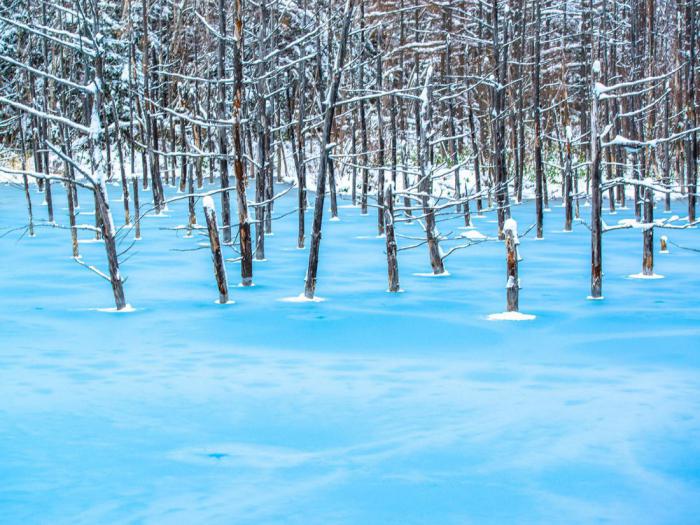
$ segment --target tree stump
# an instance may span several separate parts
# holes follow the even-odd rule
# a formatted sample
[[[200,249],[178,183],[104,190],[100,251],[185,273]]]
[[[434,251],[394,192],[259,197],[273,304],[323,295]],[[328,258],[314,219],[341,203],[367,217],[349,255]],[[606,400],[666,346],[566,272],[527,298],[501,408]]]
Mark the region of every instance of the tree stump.
[[[517,312],[519,308],[519,291],[518,260],[517,247],[519,243],[517,228],[517,222],[513,219],[507,219],[504,224],[504,230],[506,250],[507,274],[506,293],[507,291],[507,312]]]

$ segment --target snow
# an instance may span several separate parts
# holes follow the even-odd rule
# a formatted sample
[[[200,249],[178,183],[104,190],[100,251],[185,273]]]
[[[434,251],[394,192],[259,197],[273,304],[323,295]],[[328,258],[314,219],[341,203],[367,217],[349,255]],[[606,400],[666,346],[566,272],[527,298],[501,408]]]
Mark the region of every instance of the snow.
[[[694,524],[700,511],[700,284],[697,253],[680,250],[656,259],[655,270],[667,278],[652,282],[626,278],[641,268],[642,233],[638,228],[606,232],[603,243],[605,301],[586,301],[590,288],[590,231],[577,222],[569,235],[551,235],[563,227],[563,210],[555,205],[545,219],[545,242],[522,237],[520,309],[538,316],[532,322],[489,322],[488,314],[505,310],[503,242],[481,242],[447,257],[450,279],[428,279],[412,274],[431,271],[426,246],[398,253],[402,294],[387,293],[385,243],[356,239],[356,235],[376,236],[376,209],[363,218],[357,209],[341,208],[341,221],[323,230],[317,292],[327,301],[301,304],[279,301],[302,293],[309,249],[296,250],[296,213],[273,222],[275,236],[266,243],[266,264],[254,265],[255,288],[233,288],[231,309],[213,303],[218,296],[208,249],[194,250],[205,237],[186,238],[170,228],[186,221],[187,199],[170,204],[169,217],[143,219],[141,240],[122,267],[126,297],[136,312],[111,316],[93,309],[113,307],[110,284],[72,261],[68,230],[38,227],[35,239],[11,233],[1,237],[0,308],[1,522],[69,524],[119,523],[304,524],[503,524],[572,523]],[[4,185],[0,187],[0,228],[26,223],[22,190]],[[84,262],[106,269],[102,244],[80,244]],[[521,229],[534,223],[534,205],[527,203],[512,209]],[[698,247],[698,229],[673,230],[674,243]],[[295,189],[275,204],[276,216],[296,209]],[[57,221],[66,224],[63,188],[54,185]],[[420,224],[400,222],[396,232],[413,238],[423,234]],[[463,216],[440,223],[442,232],[458,232]],[[497,225],[483,220],[478,230],[495,239]],[[231,282],[241,279],[237,263],[226,263]],[[123,225],[121,206],[113,207],[115,226]],[[80,189],[82,207],[88,211],[93,201]],[[673,201],[673,212],[684,217],[684,203]],[[46,208],[35,208],[37,222],[45,219]],[[618,210],[618,218],[632,218],[631,210]],[[400,248],[416,242],[399,236]],[[123,231],[125,249],[134,234]],[[443,243],[445,251],[465,239]],[[223,246],[227,258],[238,254]]]
[[[470,240],[486,240],[487,238],[488,237],[476,230],[469,230],[462,233],[460,237],[466,238]]]
[[[317,296],[310,298],[306,297],[304,293],[300,294],[301,295],[291,297],[287,297],[279,299],[280,302],[293,303],[316,303],[325,301],[325,299]]]
[[[522,321],[533,320],[537,317],[535,315],[520,313],[522,312],[504,312],[502,313],[490,314],[487,319],[491,321]]]
[[[636,274],[632,274],[628,276],[631,279],[645,279],[652,280],[663,279],[664,277],[663,275],[657,274],[646,275],[642,273],[638,273]]]
[[[635,218],[627,218],[619,220],[618,221],[618,225],[631,227],[634,228],[640,228],[642,227],[642,223],[638,222]]]
[[[116,307],[104,308],[95,308],[94,310],[99,312],[110,313],[131,313],[137,311],[136,309],[129,304],[128,303],[125,307],[120,310],[117,310]]]
[[[215,211],[216,209],[215,204],[213,199],[210,195],[206,195],[208,196],[203,197],[202,202],[204,208],[207,208]]]
[[[413,273],[413,276],[420,277],[438,278],[449,277],[450,273],[446,270],[441,273],[435,274],[437,273],[431,272],[421,272]]]
[[[93,103],[92,108],[90,125],[89,130],[89,134],[94,141],[98,140],[99,135],[102,129],[99,113],[97,109],[97,105]],[[99,181],[100,173],[101,172],[97,172],[96,176],[97,176]]]

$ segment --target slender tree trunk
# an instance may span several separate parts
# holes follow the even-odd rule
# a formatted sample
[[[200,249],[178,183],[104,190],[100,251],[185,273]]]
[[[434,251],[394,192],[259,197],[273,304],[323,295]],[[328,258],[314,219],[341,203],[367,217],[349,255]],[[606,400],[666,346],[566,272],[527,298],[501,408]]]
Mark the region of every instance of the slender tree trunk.
[[[231,227],[230,195],[227,189],[229,185],[228,164],[228,151],[226,134],[224,126],[218,126],[220,177],[220,187],[224,190],[221,194],[223,241],[225,245],[232,241]],[[224,0],[218,0],[219,30],[220,37],[218,41],[217,69],[218,91],[218,119],[225,119],[227,114],[226,107],[226,87],[223,81],[226,75],[225,70],[226,44],[226,4]],[[241,45],[237,41],[233,49]],[[240,1],[236,0],[236,6],[240,5]]]
[[[435,275],[444,274],[445,270],[439,246],[439,240],[435,230],[435,211],[431,203],[430,190],[432,171],[432,166],[430,162],[430,156],[428,138],[430,131],[431,124],[428,114],[431,101],[432,64],[430,65],[426,74],[425,86],[419,101],[416,101],[416,128],[419,144],[417,150],[417,160],[420,170],[420,181],[419,186],[424,217],[426,238],[432,270]]]
[[[643,240],[643,266],[642,271],[643,275],[650,276],[654,275],[654,256],[653,252],[654,242],[654,229],[653,225],[654,217],[654,197],[653,190],[647,187],[644,191],[644,217]]]
[[[27,174],[23,174],[23,183],[25,198],[27,203],[28,219],[28,231],[30,237],[34,237],[34,226],[32,204]],[[22,171],[27,171],[27,155],[22,116],[19,117],[19,130],[21,149],[21,167]]]
[[[507,271],[506,296],[507,294],[507,312],[517,312],[519,309],[519,287],[518,264],[517,245],[518,241],[517,232],[517,223],[512,219],[508,219],[504,225],[504,233],[506,249]]]
[[[242,286],[252,286],[253,275],[251,239],[245,188],[245,178],[243,166],[243,152],[241,136],[241,115],[243,99],[243,23],[242,19],[243,13],[242,0],[234,0],[235,9],[234,16],[234,44],[233,48],[234,76],[234,100],[233,104],[234,114],[233,136],[234,156],[234,168],[236,179],[236,185],[239,226],[239,242],[241,257],[241,268]]]
[[[215,205],[212,198],[208,196],[204,198],[203,205],[210,243],[215,277],[219,293],[219,304],[226,304],[229,299],[226,272],[222,254],[216,217]]]
[[[397,245],[395,237],[394,225],[393,198],[393,185],[391,182],[387,187],[384,201],[385,203],[383,208],[385,229],[386,247],[388,270],[388,276],[389,292],[396,292],[400,291],[397,255]]]
[[[535,196],[536,218],[536,235],[538,239],[543,239],[543,177],[544,179],[542,156],[542,139],[541,122],[540,99],[540,79],[541,75],[540,66],[540,39],[541,13],[540,0],[535,0],[535,27],[533,83],[534,101],[533,99],[534,113],[534,147],[535,169]]]
[[[321,157],[317,186],[317,190],[312,231],[311,243],[304,295],[309,299],[314,298],[319,257],[324,202],[327,164],[328,166],[328,146],[330,142],[339,88],[346,51],[348,37],[354,6],[354,0],[346,0],[343,28],[334,65],[332,82],[329,84],[326,99],[328,103],[325,108],[324,129],[322,138]]]
[[[602,299],[602,220],[601,213],[602,207],[600,159],[600,139],[598,135],[597,122],[599,101],[595,89],[599,71],[594,65],[592,73],[592,99],[590,119],[590,169],[591,191],[591,299]]]

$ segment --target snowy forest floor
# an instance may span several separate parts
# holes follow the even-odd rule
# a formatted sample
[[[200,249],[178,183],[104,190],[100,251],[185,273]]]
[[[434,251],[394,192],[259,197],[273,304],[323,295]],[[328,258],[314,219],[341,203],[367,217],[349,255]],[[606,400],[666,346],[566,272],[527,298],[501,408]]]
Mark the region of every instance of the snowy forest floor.
[[[398,253],[403,293],[387,294],[384,240],[376,237],[376,211],[363,218],[357,208],[341,207],[339,222],[326,222],[321,250],[317,303],[279,301],[302,293],[308,250],[296,250],[296,214],[274,221],[274,235],[266,237],[267,261],[254,265],[254,288],[240,288],[238,263],[227,263],[233,305],[218,305],[209,250],[187,251],[206,240],[163,228],[186,223],[187,201],[171,205],[168,216],[144,219],[142,237],[122,266],[127,300],[136,311],[118,315],[97,310],[112,306],[109,284],[71,260],[68,231],[37,227],[38,237],[19,240],[17,231],[0,238],[0,522],[67,524],[149,523],[180,524],[523,524],[695,524],[700,512],[700,255],[672,247],[670,255],[657,254],[660,234],[682,245],[700,247],[699,230],[656,232],[656,270],[664,280],[629,279],[641,270],[641,230],[614,230],[604,236],[604,301],[589,301],[590,233],[578,222],[573,233],[561,233],[564,213],[557,200],[545,216],[545,241],[535,241],[533,231],[521,240],[521,310],[537,317],[528,322],[488,322],[487,315],[504,311],[505,255],[502,242],[487,242],[454,253],[446,261],[448,278],[416,276],[430,271],[426,247]],[[27,223],[21,191],[0,185],[0,228]],[[84,261],[104,267],[101,244],[80,243]],[[534,221],[534,207],[530,202],[512,209],[522,232]],[[495,235],[495,214],[473,219],[479,232]],[[54,186],[57,220],[67,224],[64,192]],[[276,216],[295,208],[295,190],[276,203]],[[442,232],[457,232],[462,219],[439,224]],[[420,236],[420,226],[401,224],[401,234]],[[605,219],[609,224],[634,215],[627,209]],[[38,194],[33,192],[36,216],[46,217]],[[116,225],[121,224],[121,203],[112,201]],[[80,194],[84,213],[93,210],[88,194]],[[84,214],[77,222],[89,223],[95,218]],[[673,211],[686,216],[681,201]],[[400,247],[415,242],[399,238]],[[119,187],[109,187],[114,200]]]

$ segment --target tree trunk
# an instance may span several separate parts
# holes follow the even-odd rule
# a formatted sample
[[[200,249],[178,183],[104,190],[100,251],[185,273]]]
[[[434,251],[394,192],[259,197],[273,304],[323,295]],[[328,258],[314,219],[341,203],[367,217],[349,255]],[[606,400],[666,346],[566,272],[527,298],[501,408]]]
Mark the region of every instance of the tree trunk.
[[[400,291],[397,255],[397,245],[395,237],[394,224],[393,197],[393,185],[391,182],[386,188],[384,208],[383,207],[385,230],[386,246],[388,270],[388,292],[396,292]]]
[[[243,13],[242,0],[235,0],[233,61],[234,65],[234,101],[233,105],[234,113],[233,137],[234,155],[234,168],[236,181],[239,227],[239,241],[241,257],[241,274],[243,286],[251,286],[253,282],[252,251],[249,218],[248,219],[247,199],[245,191],[245,177],[243,167],[243,153],[241,135],[241,115],[243,99],[243,23],[242,19]]]
[[[507,272],[507,281],[506,285],[507,301],[507,312],[517,312],[519,308],[519,287],[518,264],[517,246],[518,242],[517,227],[516,221],[512,219],[508,219],[504,224],[504,233],[506,250]]]
[[[219,293],[219,304],[225,304],[229,301],[228,294],[228,287],[225,267],[221,249],[214,202],[212,198],[208,196],[204,198],[203,205],[209,237],[215,277]]]
[[[325,109],[324,128],[322,137],[320,166],[317,184],[317,191],[314,209],[314,216],[308,266],[304,294],[306,298],[313,299],[315,293],[321,236],[327,167],[328,163],[328,146],[330,142],[339,88],[346,51],[347,43],[354,5],[354,0],[346,0],[343,28],[333,70],[333,78],[331,83],[328,87],[327,99],[328,103]]]
[[[601,213],[602,207],[600,159],[600,139],[598,135],[597,123],[599,99],[595,89],[599,71],[594,65],[592,73],[592,99],[590,119],[590,169],[591,191],[591,299],[602,299],[602,220]]]
[[[653,252],[654,240],[654,229],[653,225],[654,217],[654,196],[652,188],[645,188],[644,195],[644,217],[643,240],[643,258],[642,273],[646,276],[652,276],[654,273],[654,256]]]

